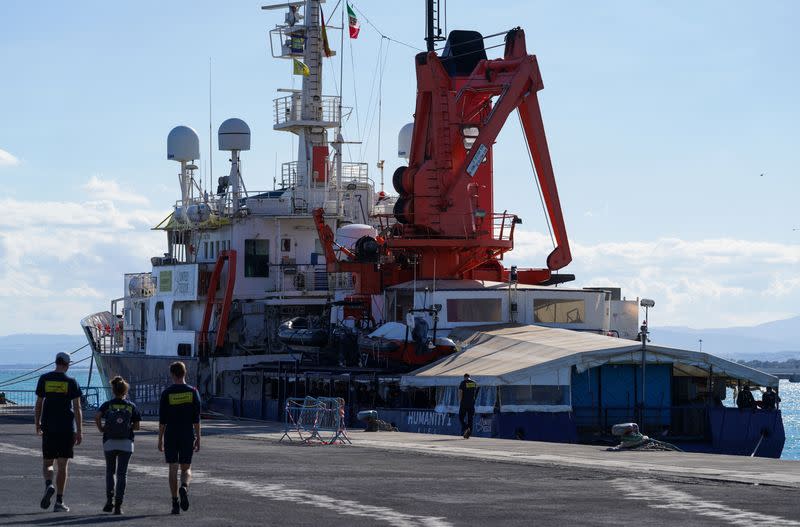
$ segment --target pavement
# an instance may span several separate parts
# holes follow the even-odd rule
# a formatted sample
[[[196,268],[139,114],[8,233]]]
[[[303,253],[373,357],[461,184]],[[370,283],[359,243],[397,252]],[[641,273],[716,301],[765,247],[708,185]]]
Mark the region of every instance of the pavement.
[[[195,457],[190,510],[171,517],[166,471],[161,452],[156,451],[156,423],[147,422],[138,434],[129,472],[123,517],[100,512],[104,502],[104,465],[100,436],[87,421],[85,439],[71,464],[65,503],[73,509],[67,514],[38,508],[42,492],[40,441],[29,418],[0,417],[0,525],[90,525],[95,524],[181,526],[272,525],[391,525],[399,527],[465,525],[609,525],[630,524],[741,525],[800,526],[797,504],[800,462],[665,452],[610,452],[601,447],[385,432],[348,432],[353,445],[309,446],[294,442],[278,442],[283,430],[276,424],[205,420],[202,449]]]

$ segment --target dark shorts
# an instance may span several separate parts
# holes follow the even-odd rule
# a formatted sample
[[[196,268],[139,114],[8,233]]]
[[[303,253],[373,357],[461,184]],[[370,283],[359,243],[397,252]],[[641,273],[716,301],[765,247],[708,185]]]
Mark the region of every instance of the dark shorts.
[[[75,436],[73,432],[63,433],[51,433],[45,432],[42,436],[42,451],[44,459],[73,458],[74,454],[73,448],[75,441]]]
[[[191,464],[194,450],[194,431],[191,428],[187,431],[171,432],[167,430],[164,437],[164,446],[165,462],[170,463]]]

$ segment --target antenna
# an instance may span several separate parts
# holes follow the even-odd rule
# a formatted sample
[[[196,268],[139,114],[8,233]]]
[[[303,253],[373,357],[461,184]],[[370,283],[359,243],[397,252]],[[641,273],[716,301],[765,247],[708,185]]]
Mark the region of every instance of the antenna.
[[[426,0],[426,35],[425,39],[427,46],[427,52],[435,51],[435,43],[446,39],[442,36],[441,21],[441,11],[440,0]],[[445,5],[445,12],[446,10],[446,3]]]
[[[212,188],[213,182],[213,146],[212,123],[212,58],[209,56],[209,84],[208,88],[209,94],[209,124],[208,128],[209,140],[209,183],[207,188]]]

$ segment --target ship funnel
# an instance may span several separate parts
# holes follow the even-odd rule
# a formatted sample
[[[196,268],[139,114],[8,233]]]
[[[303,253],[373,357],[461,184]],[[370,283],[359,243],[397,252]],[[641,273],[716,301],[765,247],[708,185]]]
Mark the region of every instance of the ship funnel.
[[[401,128],[398,137],[398,157],[408,160],[410,152],[414,123],[408,123]]]

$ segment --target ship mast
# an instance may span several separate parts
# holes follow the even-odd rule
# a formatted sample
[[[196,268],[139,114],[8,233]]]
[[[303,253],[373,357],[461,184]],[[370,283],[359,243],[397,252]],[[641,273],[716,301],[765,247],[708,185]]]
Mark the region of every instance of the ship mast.
[[[322,206],[330,199],[337,204],[337,214],[341,214],[341,184],[343,173],[343,164],[341,160],[341,96],[324,96],[322,92],[323,80],[322,74],[323,57],[334,53],[325,54],[323,48],[321,9],[322,0],[307,0],[262,6],[266,10],[287,10],[283,23],[270,30],[270,44],[273,57],[293,60],[294,74],[302,74],[302,86],[300,90],[284,89],[278,91],[290,94],[275,100],[275,130],[292,132],[298,136],[297,161],[283,164],[281,170],[282,187],[293,192],[294,213],[307,214],[312,208]],[[336,136],[329,142],[328,129],[333,129]],[[331,163],[330,155],[336,155],[335,162]],[[330,152],[329,146],[333,147],[334,152]]]
[[[302,106],[301,119],[309,122],[322,120],[322,56],[321,52],[320,0],[307,0],[305,10],[305,33],[304,62],[310,72],[302,78]],[[312,161],[315,146],[327,146],[327,135],[323,127],[308,126],[298,130],[298,160],[297,189],[308,189],[310,195]]]

